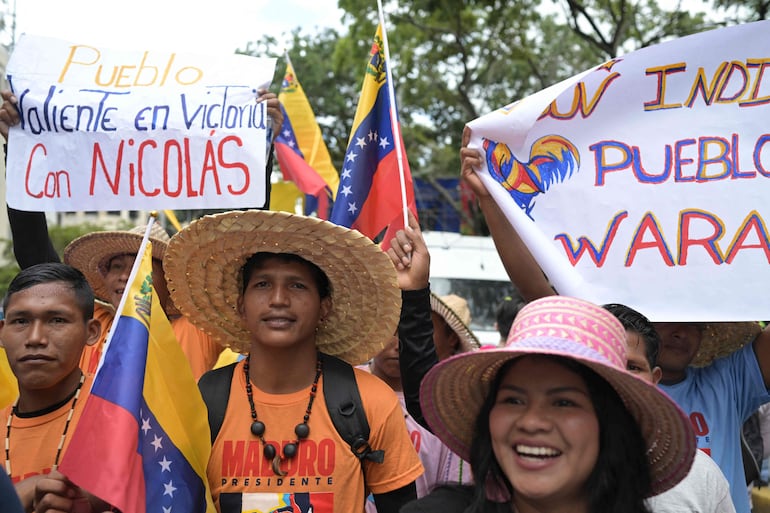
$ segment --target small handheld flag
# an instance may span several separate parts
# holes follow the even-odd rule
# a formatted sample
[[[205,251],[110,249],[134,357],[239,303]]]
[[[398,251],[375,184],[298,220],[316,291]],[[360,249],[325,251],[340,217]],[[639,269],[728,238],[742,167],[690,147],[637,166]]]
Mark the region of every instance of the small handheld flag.
[[[144,513],[148,511],[181,511],[196,513],[214,513],[206,472],[211,448],[206,409],[189,367],[154,291],[152,276],[152,248],[148,238],[151,219],[119,308],[120,315],[113,323],[84,409],[59,468],[72,482],[126,513]]]

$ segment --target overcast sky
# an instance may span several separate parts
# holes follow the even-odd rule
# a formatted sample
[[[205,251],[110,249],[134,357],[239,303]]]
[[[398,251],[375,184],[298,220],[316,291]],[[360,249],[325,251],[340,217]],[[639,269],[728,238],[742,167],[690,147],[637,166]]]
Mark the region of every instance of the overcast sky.
[[[231,54],[238,48],[245,48],[247,42],[257,40],[263,34],[268,33],[277,37],[297,26],[310,31],[317,27],[340,27],[342,11],[337,8],[337,0],[217,0],[205,2],[198,0],[135,0],[118,2],[113,0],[8,0],[9,10],[16,6],[16,40],[23,32],[115,48],[164,48],[193,53],[218,54]],[[11,16],[6,17],[10,32]]]

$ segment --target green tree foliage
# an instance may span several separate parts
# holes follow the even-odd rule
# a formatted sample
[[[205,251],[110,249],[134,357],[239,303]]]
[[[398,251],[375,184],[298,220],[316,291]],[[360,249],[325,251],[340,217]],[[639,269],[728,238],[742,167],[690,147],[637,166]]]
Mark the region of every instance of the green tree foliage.
[[[563,8],[567,22],[572,32],[584,41],[599,60],[606,60],[637,49],[659,43],[674,38],[713,28],[715,23],[706,19],[705,13],[697,11],[692,12],[683,8],[681,2],[668,9],[657,0],[630,1],[626,0],[563,0],[558,3]]]
[[[723,13],[722,17],[724,24],[732,24],[762,20],[766,20],[770,15],[770,0],[714,0],[714,7]]]
[[[436,183],[435,178],[457,176],[459,169],[459,146],[464,123],[607,60],[639,48],[713,27],[718,23],[698,9],[691,10],[678,3],[666,8],[656,0],[575,0],[384,0],[392,70],[406,148],[413,176]],[[341,165],[358,97],[366,58],[377,23],[376,3],[371,0],[339,0],[339,7],[345,11],[343,31],[326,30],[320,33],[293,32],[288,50],[296,72],[315,111],[335,163]],[[266,39],[249,45],[245,52],[257,55],[277,54],[275,40]],[[763,16],[769,0],[754,0],[750,12]],[[485,232],[481,219],[476,212],[471,219],[474,233]],[[713,0],[725,8],[741,3],[736,0]]]
[[[310,101],[335,164],[340,167],[347,145],[350,127],[357,103],[364,72],[368,47],[371,43],[372,31],[368,42],[341,36],[336,30],[328,28],[323,31],[305,34],[298,28],[290,34],[291,40],[287,52],[295,69],[297,77]],[[269,56],[278,58],[273,90],[278,94],[286,65],[285,57],[275,38],[268,36],[258,41],[249,43],[245,49],[238,52],[250,55]]]

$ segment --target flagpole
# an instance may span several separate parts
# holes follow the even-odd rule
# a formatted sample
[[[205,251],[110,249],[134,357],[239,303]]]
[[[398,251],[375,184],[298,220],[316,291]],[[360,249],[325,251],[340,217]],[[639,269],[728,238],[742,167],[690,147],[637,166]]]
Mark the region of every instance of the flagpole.
[[[389,101],[391,124],[396,152],[400,183],[404,227],[408,227],[408,213],[403,156],[401,145],[402,140],[397,117],[394,87],[391,71],[389,49],[383,10],[381,0],[377,0],[378,8],[379,23],[382,31],[384,55],[385,54],[387,89]]]

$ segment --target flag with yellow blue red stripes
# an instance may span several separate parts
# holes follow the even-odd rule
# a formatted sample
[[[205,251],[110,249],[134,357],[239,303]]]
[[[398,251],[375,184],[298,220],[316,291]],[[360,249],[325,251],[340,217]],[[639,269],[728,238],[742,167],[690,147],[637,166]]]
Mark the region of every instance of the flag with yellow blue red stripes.
[[[206,409],[192,374],[153,288],[151,243],[145,238],[119,309],[120,315],[114,322],[85,407],[59,468],[72,482],[125,513],[167,512],[214,513],[206,472],[211,448]]]

